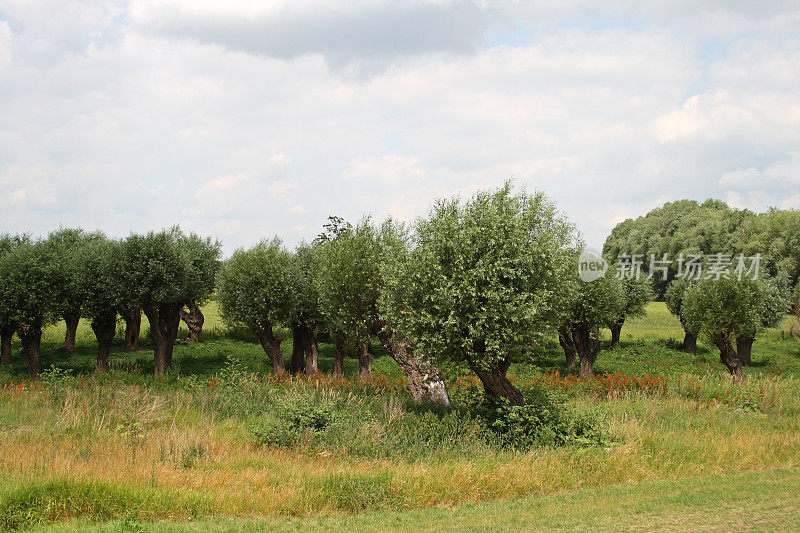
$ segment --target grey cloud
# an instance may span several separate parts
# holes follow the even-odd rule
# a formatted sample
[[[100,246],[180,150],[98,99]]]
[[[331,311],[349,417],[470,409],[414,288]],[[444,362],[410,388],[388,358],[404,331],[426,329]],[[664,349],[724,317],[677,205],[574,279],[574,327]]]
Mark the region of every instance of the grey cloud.
[[[158,5],[143,4],[131,10],[131,21],[138,30],[172,38],[190,38],[206,44],[218,44],[233,50],[283,59],[290,59],[309,54],[322,54],[333,69],[342,69],[354,62],[375,69],[398,57],[433,52],[471,53],[481,42],[483,34],[492,21],[492,15],[472,1],[456,1],[449,3],[415,2],[387,2],[358,7],[337,7],[323,3],[312,9],[286,9],[257,13],[185,9],[168,9]]]

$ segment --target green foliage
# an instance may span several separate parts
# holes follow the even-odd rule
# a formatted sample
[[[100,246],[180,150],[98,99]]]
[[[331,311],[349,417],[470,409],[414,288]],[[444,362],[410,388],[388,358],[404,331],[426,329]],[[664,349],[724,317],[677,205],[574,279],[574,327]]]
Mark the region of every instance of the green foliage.
[[[569,302],[566,311],[566,322],[571,328],[581,324],[591,331],[615,322],[622,315],[626,301],[623,282],[616,278],[613,271],[609,269],[604,276],[590,282],[583,282],[577,276],[577,269],[569,277],[570,283],[565,293],[569,295]]]
[[[610,438],[600,430],[599,420],[593,414],[569,410],[551,391],[539,389],[527,389],[525,405],[519,406],[509,404],[505,398],[488,398],[475,405],[475,410],[490,430],[498,436],[501,445],[516,448],[563,445],[568,443],[583,444],[610,444]]]
[[[53,298],[59,316],[79,316],[86,298],[81,281],[81,275],[79,267],[83,248],[91,244],[103,241],[105,238],[101,232],[87,232],[80,228],[61,228],[50,233],[44,243],[49,248],[49,252],[52,258],[52,273],[55,291]]]
[[[519,357],[553,328],[563,302],[561,287],[570,266],[574,243],[571,225],[557,213],[555,206],[542,194],[513,193],[509,183],[495,192],[481,192],[466,203],[457,199],[438,201],[427,218],[417,222],[414,246],[406,260],[389,263],[382,305],[390,324],[423,352],[439,359],[488,367],[499,361]]]
[[[647,306],[654,296],[652,280],[643,275],[638,278],[634,277],[625,277],[620,282],[623,300],[622,304],[621,317],[627,319],[641,317],[645,315]]]
[[[217,299],[223,319],[228,326],[243,326],[255,331],[261,331],[278,324],[284,324],[290,319],[295,306],[296,292],[293,287],[297,279],[296,266],[291,254],[277,238],[270,241],[264,241],[249,250],[239,249],[222,265],[217,278]]]
[[[785,210],[779,210],[774,208],[764,213],[760,213],[745,222],[734,237],[738,239],[742,252],[750,256],[760,253],[763,259],[762,265],[770,276],[776,276],[779,272],[783,272],[787,275],[789,284],[793,285],[800,282],[800,210],[795,209]]]
[[[739,228],[755,216],[751,211],[730,209],[723,201],[709,199],[701,204],[692,200],[682,200],[665,204],[636,219],[629,219],[617,225],[606,240],[602,253],[614,262],[622,255],[642,254],[643,270],[649,273],[649,260],[652,253],[658,261],[666,253],[668,258],[675,259],[681,254],[737,253],[743,249]],[[654,277],[657,296],[663,296],[668,284],[656,272]],[[676,278],[675,265],[671,265],[667,280]]]
[[[8,321],[34,333],[46,325],[55,321],[61,309],[60,302],[56,300],[60,290],[58,286],[60,278],[59,270],[56,266],[56,258],[51,247],[42,242],[37,242],[15,247],[0,257],[0,292],[4,314]]]
[[[126,298],[127,288],[122,284],[126,276],[122,243],[118,241],[98,240],[87,244],[79,251],[75,270],[80,292],[83,296],[83,316],[93,319],[107,315],[111,311],[115,312],[126,304]]]
[[[380,266],[381,251],[377,230],[369,218],[365,218],[354,227],[346,227],[338,232],[334,237],[318,245],[315,256],[315,281],[321,309],[329,326],[354,342],[364,342],[374,334],[377,317],[377,302],[381,285]]]
[[[729,340],[739,335],[744,335],[757,330],[761,325],[763,310],[763,301],[758,282],[750,279],[705,279],[697,282],[686,291],[681,309],[690,331],[700,331],[712,339],[717,337]]]
[[[208,239],[203,239],[193,234],[186,236],[177,226],[157,232],[152,231],[145,235],[132,234],[123,243],[124,278],[121,284],[127,289],[125,299],[141,307],[165,305],[181,307],[189,302],[201,302],[209,298],[213,291],[214,273],[220,252],[219,243]]]

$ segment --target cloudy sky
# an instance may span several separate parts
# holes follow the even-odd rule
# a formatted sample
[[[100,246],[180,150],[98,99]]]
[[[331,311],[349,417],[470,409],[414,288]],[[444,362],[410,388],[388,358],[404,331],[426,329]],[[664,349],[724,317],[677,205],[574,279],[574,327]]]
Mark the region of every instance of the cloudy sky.
[[[432,199],[497,186],[510,177],[526,188],[545,190],[574,221],[592,246],[599,247],[615,223],[674,199],[719,197],[740,208],[800,207],[800,5],[795,1],[548,1],[350,0],[342,3],[302,0],[249,1],[165,0],[0,0],[0,231],[43,233],[60,224],[99,228],[114,236],[175,224],[224,240],[226,253],[277,233],[290,243],[313,238],[329,214],[355,219],[367,213],[409,220],[426,213]]]

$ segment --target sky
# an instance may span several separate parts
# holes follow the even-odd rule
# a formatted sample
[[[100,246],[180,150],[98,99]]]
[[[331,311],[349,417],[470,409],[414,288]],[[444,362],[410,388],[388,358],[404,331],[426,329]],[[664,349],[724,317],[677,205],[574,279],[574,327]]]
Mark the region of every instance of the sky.
[[[678,0],[580,1],[351,0],[344,2],[297,0],[86,0],[0,0],[0,232],[43,234],[61,225],[100,229],[114,237],[180,224],[186,230],[220,238],[226,254],[277,234],[289,244],[313,239],[330,214],[354,221],[367,214],[409,221],[426,214],[435,198],[465,197],[512,179],[520,189],[544,191],[576,225],[589,245],[599,249],[615,224],[673,200],[719,198],[740,209],[800,208],[800,4],[795,1]]]

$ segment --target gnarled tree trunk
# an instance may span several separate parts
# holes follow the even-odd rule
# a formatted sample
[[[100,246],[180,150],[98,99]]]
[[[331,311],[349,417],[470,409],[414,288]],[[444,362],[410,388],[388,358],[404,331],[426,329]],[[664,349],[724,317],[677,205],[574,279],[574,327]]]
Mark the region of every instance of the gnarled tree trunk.
[[[77,330],[80,318],[80,310],[72,311],[65,313],[63,317],[65,322],[66,329],[64,347],[65,353],[73,353],[75,348]]]
[[[107,370],[109,366],[109,358],[110,350],[116,331],[116,322],[117,316],[115,310],[101,316],[95,317],[91,323],[91,327],[96,336],[98,344],[98,350],[96,366],[96,370],[101,371]]]
[[[414,356],[409,352],[405,343],[397,340],[391,331],[383,330],[378,335],[379,339],[391,357],[395,360],[406,375],[412,397],[416,401],[424,401],[441,404],[446,406],[450,405],[449,396],[439,368],[435,363],[427,358]]]
[[[187,343],[199,343],[203,325],[204,323],[204,316],[199,307],[195,302],[192,302],[187,306],[188,312],[182,308],[180,311],[180,318],[186,323],[189,333],[186,339]]]
[[[558,334],[559,342],[565,354],[566,360],[566,366],[567,370],[575,369],[576,365],[576,352],[574,343],[572,340],[571,334],[568,328],[564,327],[558,329]]]
[[[615,323],[610,326],[611,335],[610,348],[613,348],[619,345],[621,334],[621,330],[624,323],[625,319],[624,317],[620,317]]]
[[[10,325],[6,325],[1,327],[0,328],[0,364],[11,364],[11,354],[12,340],[14,331],[14,327]]]
[[[371,365],[372,361],[372,357],[369,350],[369,343],[366,342],[361,344],[359,351],[358,357],[359,367],[359,378],[364,379],[368,377],[372,374]]]
[[[574,345],[579,358],[580,365],[579,376],[580,380],[590,380],[593,376],[593,364],[602,346],[602,343],[599,338],[599,331],[593,329],[584,324],[577,324],[572,329],[571,333]]]
[[[126,351],[135,351],[138,347],[141,325],[141,309],[136,308],[125,312],[121,313],[126,325],[125,332],[125,342],[124,347]]]
[[[41,327],[33,327],[21,324],[17,332],[20,338],[23,352],[26,356],[29,375],[32,379],[37,379],[41,369],[40,345],[42,333]]]
[[[681,350],[685,352],[693,355],[696,353],[697,345],[697,335],[691,332],[687,329],[685,319],[682,317],[680,317],[680,321],[685,332],[683,343],[681,345]]]
[[[156,377],[160,376],[171,366],[173,350],[179,327],[181,305],[173,304],[154,305],[144,306],[143,310],[150,323],[150,331],[154,347],[154,373]]]
[[[736,343],[736,351],[742,366],[751,366],[752,362],[752,346],[754,342],[754,336],[737,336]]]
[[[724,333],[718,333],[712,336],[712,341],[716,347],[720,350],[720,361],[729,371],[736,383],[741,383],[743,378],[742,373],[742,365],[737,353],[734,349],[729,335]]]
[[[499,397],[507,399],[511,405],[524,405],[525,401],[521,391],[518,390],[508,378],[506,374],[511,362],[509,359],[498,361],[493,363],[487,367],[482,367],[467,358],[467,363],[483,384],[484,390],[488,396]]]
[[[337,378],[343,378],[344,374],[344,358],[346,347],[346,345],[344,341],[339,335],[335,335],[334,370],[334,376]]]
[[[284,339],[283,337],[275,337],[273,330],[271,325],[267,325],[261,329],[254,332],[259,342],[266,353],[270,358],[276,375],[285,373],[285,367],[283,355],[281,348],[281,344]]]
[[[302,364],[305,375],[312,376],[319,373],[318,366],[318,348],[314,333],[314,328],[307,324],[301,324],[297,326],[299,341],[302,347],[302,353],[303,359]]]

